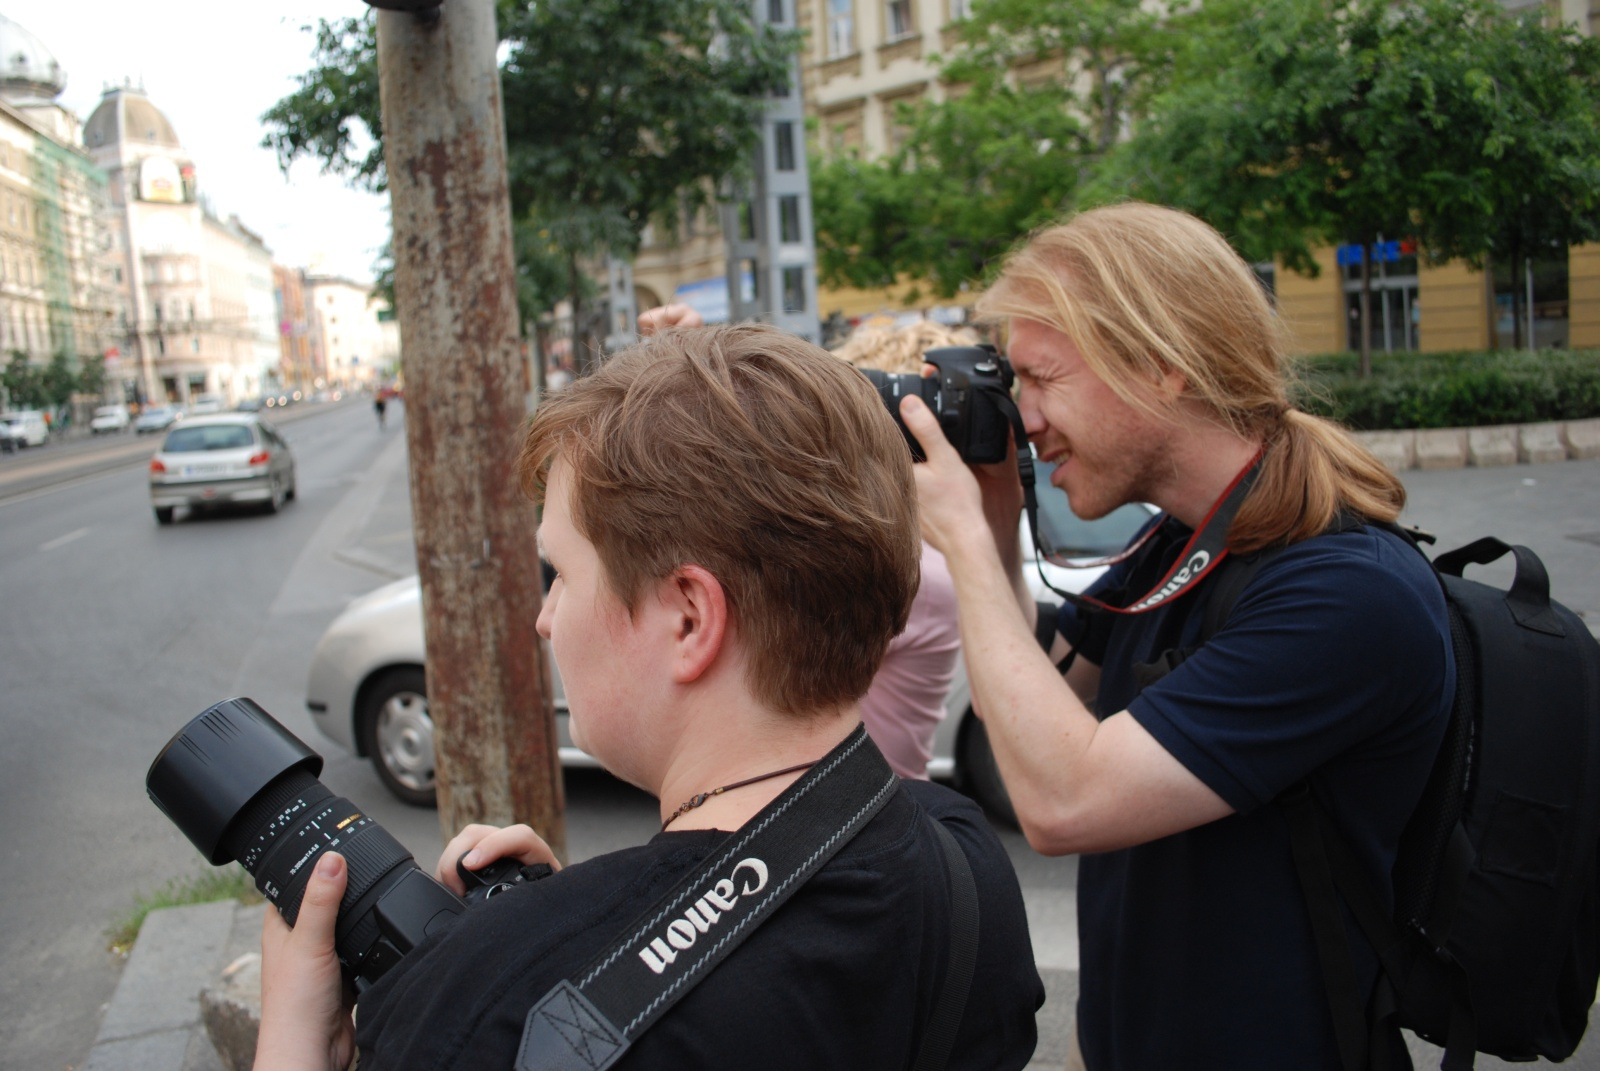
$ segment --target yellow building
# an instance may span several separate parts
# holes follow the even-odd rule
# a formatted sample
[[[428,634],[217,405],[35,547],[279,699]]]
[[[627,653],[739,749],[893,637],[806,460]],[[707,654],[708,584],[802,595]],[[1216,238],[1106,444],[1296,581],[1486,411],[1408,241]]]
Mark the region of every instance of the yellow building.
[[[967,16],[972,0],[796,0],[795,15],[806,41],[801,63],[803,98],[817,136],[812,150],[880,157],[897,149],[896,107],[903,103],[944,98],[933,57],[951,52],[957,38],[952,23]],[[1511,287],[1525,294],[1529,280],[1502,277],[1497,285],[1459,262],[1433,267],[1403,240],[1392,240],[1375,252],[1370,326],[1373,349],[1433,352],[1512,344]],[[1354,247],[1318,251],[1319,276],[1310,279],[1277,267],[1269,270],[1279,307],[1292,329],[1295,349],[1306,354],[1359,348],[1359,260]],[[636,297],[641,309],[673,300],[714,301],[724,288],[725,250],[714,213],[683,221],[677,242],[657,241],[649,231],[634,267]],[[1581,247],[1571,250],[1564,272],[1559,264],[1544,264],[1534,280],[1533,337],[1538,346],[1600,347],[1600,248]],[[840,315],[853,323],[917,314],[958,320],[977,294],[964,295],[943,309],[907,287],[870,291],[819,288],[818,309],[822,319]],[[1535,7],[1590,34],[1600,25],[1600,0],[1502,0],[1510,10]],[[1057,59],[1017,73],[1021,80],[1059,76],[1063,65]]]
[[[859,150],[866,157],[880,156],[895,149],[895,105],[925,96],[938,100],[943,94],[931,56],[948,50],[953,41],[950,23],[966,15],[971,0],[796,0],[795,18],[807,41],[801,59],[802,90],[807,116],[816,120],[823,151]],[[680,221],[680,232],[674,241],[648,230],[633,269],[637,307],[643,309],[677,299],[713,309],[725,292],[725,244],[715,213],[703,212]],[[819,286],[818,311],[823,321],[836,314],[853,321],[880,315],[888,320],[903,314],[959,317],[959,308],[935,306],[927,296],[911,302],[905,289],[876,291],[830,290]],[[953,306],[970,305],[971,297]]]

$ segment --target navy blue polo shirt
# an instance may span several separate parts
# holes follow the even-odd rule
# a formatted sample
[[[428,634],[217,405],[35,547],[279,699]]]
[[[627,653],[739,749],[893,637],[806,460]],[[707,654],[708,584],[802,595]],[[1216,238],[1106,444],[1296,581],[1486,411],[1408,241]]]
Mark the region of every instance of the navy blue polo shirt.
[[[1132,848],[1082,857],[1077,891],[1082,975],[1078,1032],[1089,1071],[1148,1069],[1339,1068],[1332,1026],[1284,819],[1271,801],[1305,779],[1386,894],[1398,839],[1426,781],[1447,720],[1455,680],[1445,605],[1438,583],[1422,556],[1393,534],[1366,528],[1310,539],[1278,553],[1245,587],[1219,634],[1166,676],[1140,693],[1132,668],[1170,649],[1196,646],[1209,592],[1205,584],[1150,612],[1136,615],[1061,611],[1062,634],[1103,671],[1096,706],[1101,718],[1127,709],[1155,739],[1238,812],[1230,817]],[[1126,605],[1157,586],[1192,532],[1169,517],[1148,552],[1110,570],[1090,591],[1112,605]],[[1347,920],[1363,986],[1376,978],[1376,962],[1352,921]]]

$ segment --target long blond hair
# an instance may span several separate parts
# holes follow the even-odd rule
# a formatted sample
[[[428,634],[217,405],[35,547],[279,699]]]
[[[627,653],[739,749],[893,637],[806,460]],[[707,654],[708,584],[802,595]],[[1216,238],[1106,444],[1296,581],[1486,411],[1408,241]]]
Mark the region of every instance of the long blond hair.
[[[978,303],[979,318],[991,322],[1022,319],[1046,325],[1070,337],[1094,372],[1128,403],[1177,420],[1177,402],[1163,412],[1147,387],[1174,370],[1187,381],[1185,397],[1200,404],[1211,419],[1246,438],[1262,440],[1265,450],[1261,474],[1229,530],[1229,548],[1240,553],[1306,539],[1327,529],[1341,511],[1388,522],[1397,518],[1406,496],[1397,477],[1340,426],[1293,408],[1289,394],[1291,376],[1282,327],[1252,270],[1211,226],[1185,213],[1151,204],[1125,203],[1091,210],[1038,232],[1009,257],[999,278]]]

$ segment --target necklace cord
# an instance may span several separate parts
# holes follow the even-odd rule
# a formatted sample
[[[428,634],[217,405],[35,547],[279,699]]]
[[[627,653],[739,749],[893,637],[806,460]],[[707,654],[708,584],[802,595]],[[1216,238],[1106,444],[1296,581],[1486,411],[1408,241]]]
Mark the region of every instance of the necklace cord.
[[[692,796],[662,823],[661,830],[665,831],[670,823],[689,811],[699,807],[712,797],[760,782],[770,780],[787,774],[805,770],[814,765],[819,759],[806,762],[732,783]]]

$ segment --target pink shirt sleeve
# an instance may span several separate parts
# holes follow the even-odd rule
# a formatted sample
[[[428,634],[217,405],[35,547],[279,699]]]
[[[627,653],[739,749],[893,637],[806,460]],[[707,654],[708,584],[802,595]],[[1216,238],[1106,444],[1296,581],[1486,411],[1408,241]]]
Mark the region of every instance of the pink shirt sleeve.
[[[924,542],[921,559],[921,581],[905,630],[893,640],[867,694],[861,700],[861,714],[867,730],[898,775],[925,781],[935,732],[945,713],[944,703],[951,685],[960,646],[954,587],[942,555]]]

